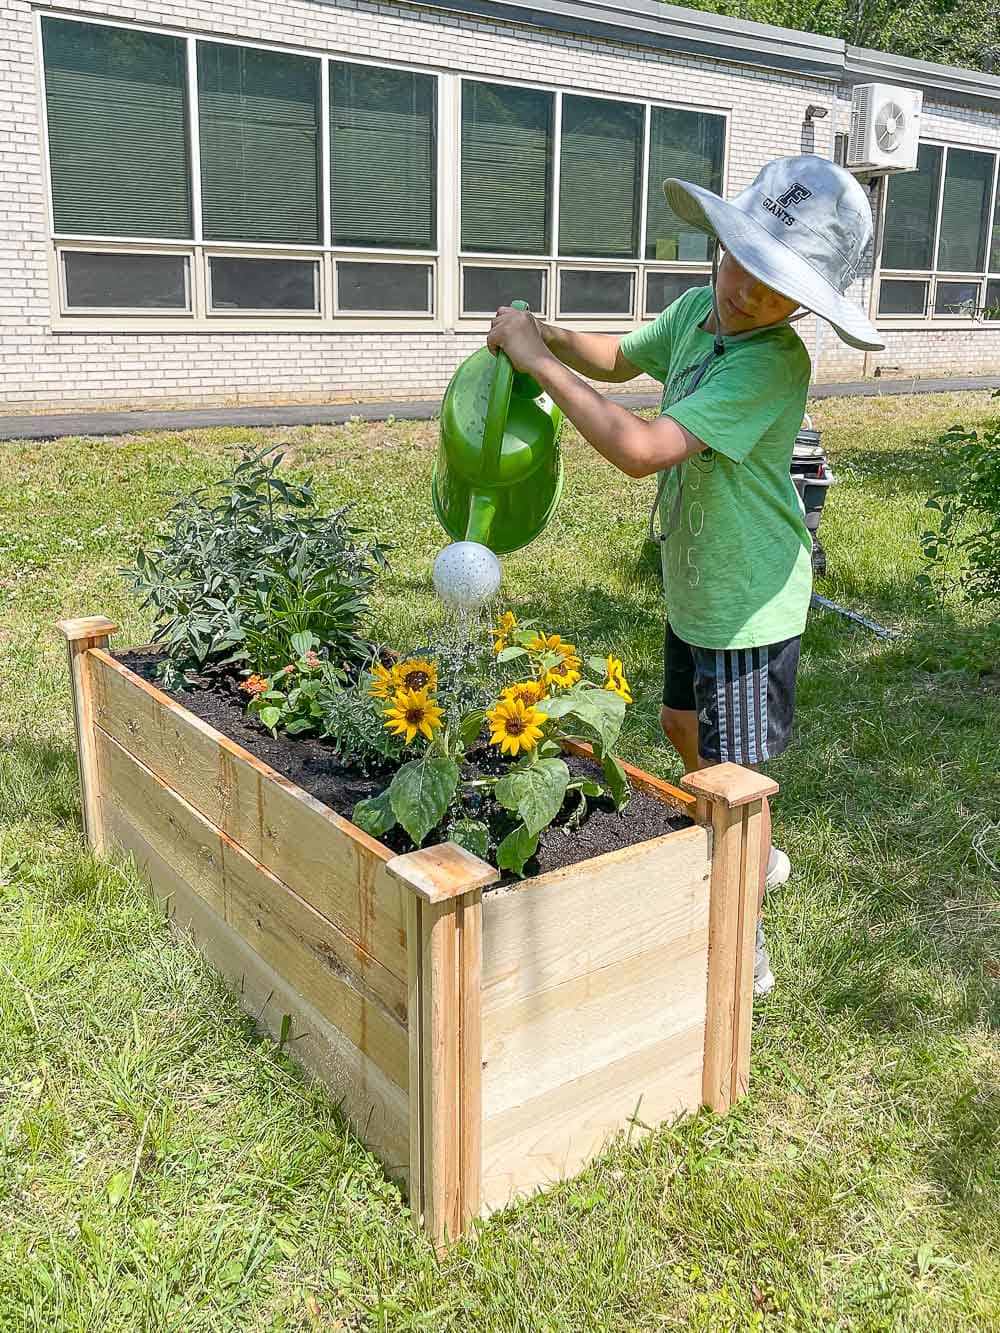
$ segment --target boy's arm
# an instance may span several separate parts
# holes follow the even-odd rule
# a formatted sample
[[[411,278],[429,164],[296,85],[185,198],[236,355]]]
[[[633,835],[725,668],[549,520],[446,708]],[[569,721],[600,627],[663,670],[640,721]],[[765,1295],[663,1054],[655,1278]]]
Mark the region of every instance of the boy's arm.
[[[622,383],[637,377],[643,372],[622,354],[620,336],[570,330],[557,325],[550,325],[536,319],[535,323],[545,345],[560,362],[590,379],[612,383]]]
[[[706,448],[705,444],[680,424],[665,415],[648,422],[605,398],[568,369],[547,345],[535,319],[527,312],[503,308],[494,320],[486,343],[493,350],[502,347],[517,369],[531,375],[558,405],[584,438],[610,462],[631,477],[640,478],[671,467]],[[589,339],[599,335],[580,335]]]

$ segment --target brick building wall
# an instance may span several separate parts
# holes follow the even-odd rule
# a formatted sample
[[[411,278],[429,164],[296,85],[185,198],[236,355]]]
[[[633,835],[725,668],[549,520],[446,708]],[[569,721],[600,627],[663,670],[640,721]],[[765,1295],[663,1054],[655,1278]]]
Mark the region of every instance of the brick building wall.
[[[438,397],[459,361],[482,343],[482,332],[233,332],[77,332],[52,328],[48,228],[33,12],[25,0],[0,0],[6,51],[0,58],[0,132],[6,148],[0,166],[0,411],[57,410],[73,407],[198,405]],[[803,150],[830,155],[833,132],[847,124],[834,82],[536,30],[363,0],[208,3],[203,0],[156,0],[141,7],[115,0],[92,3],[64,0],[62,12],[166,26],[200,34],[293,45],[313,52],[391,60],[474,75],[518,78],[579,91],[686,102],[731,110],[727,190],[731,195],[746,186],[767,159]],[[895,332],[882,359],[915,374],[965,373],[993,368],[1000,362],[1000,328],[968,335],[944,331]],[[798,325],[820,381],[860,377],[877,363],[841,345],[831,330],[809,317]],[[976,114],[941,109],[941,130],[1000,141],[1000,125]],[[809,102],[840,109],[815,123],[807,136],[803,115]],[[852,295],[866,299],[871,283],[870,260]]]

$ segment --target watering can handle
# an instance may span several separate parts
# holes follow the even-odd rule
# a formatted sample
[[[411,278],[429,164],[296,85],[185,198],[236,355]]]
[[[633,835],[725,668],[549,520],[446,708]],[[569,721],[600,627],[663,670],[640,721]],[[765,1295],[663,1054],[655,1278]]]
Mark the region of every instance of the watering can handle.
[[[489,481],[495,479],[498,468],[513,383],[514,369],[508,356],[499,347],[496,352],[494,374],[485,419],[483,435],[481,481]],[[517,300],[511,303],[514,310],[525,310],[529,308],[526,302]]]

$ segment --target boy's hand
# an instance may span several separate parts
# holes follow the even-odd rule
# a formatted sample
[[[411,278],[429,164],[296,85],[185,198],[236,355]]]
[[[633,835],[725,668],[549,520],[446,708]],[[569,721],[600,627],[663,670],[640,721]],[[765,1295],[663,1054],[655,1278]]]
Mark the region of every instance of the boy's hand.
[[[506,353],[516,370],[534,374],[542,363],[553,358],[543,339],[539,323],[529,311],[516,310],[511,307],[501,307],[494,318],[487,339],[487,345],[494,355],[499,347]]]

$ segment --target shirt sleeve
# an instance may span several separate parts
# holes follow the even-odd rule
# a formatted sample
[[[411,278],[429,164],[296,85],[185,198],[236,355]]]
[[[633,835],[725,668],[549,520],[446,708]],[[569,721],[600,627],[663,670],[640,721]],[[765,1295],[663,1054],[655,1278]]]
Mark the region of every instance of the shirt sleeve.
[[[652,321],[624,335],[620,342],[620,351],[630,362],[661,383],[665,381],[670,360],[671,327],[672,321],[671,312],[674,306],[668,306]]]
[[[797,338],[796,345],[764,345],[733,357],[730,351],[721,357],[719,366],[708,374],[693,393],[670,406],[665,413],[714,450],[735,462],[742,462],[765,433],[793,403],[800,403],[803,412],[808,391],[811,365],[808,352]]]

